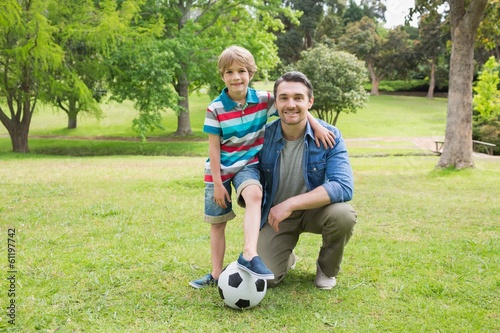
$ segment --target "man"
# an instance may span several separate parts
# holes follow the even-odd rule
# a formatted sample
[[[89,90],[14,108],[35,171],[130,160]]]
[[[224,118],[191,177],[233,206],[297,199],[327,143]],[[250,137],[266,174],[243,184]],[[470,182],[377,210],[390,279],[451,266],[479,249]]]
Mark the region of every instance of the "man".
[[[314,101],[312,85],[306,76],[299,72],[290,72],[285,74],[275,82],[274,89],[275,103],[280,119],[268,124],[265,131],[264,146],[259,154],[259,165],[262,175],[261,180],[264,191],[261,229],[258,241],[258,252],[265,264],[274,274],[275,278],[268,281],[268,286],[272,287],[283,281],[287,272],[295,263],[294,249],[301,233],[308,232],[322,235],[323,243],[317,259],[315,285],[321,289],[332,289],[336,284],[336,277],[339,272],[345,246],[351,237],[356,220],[356,214],[352,206],[346,203],[353,198],[353,175],[344,141],[338,129],[324,122],[320,121],[323,126],[333,132],[336,138],[334,147],[326,149],[315,145],[313,133],[306,116]]]

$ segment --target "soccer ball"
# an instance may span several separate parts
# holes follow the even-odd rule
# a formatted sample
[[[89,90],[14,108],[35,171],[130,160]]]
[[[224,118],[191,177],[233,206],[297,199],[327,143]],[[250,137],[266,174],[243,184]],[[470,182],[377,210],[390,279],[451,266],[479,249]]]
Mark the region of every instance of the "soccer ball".
[[[266,294],[267,288],[267,281],[263,279],[259,279],[254,277],[249,273],[239,268],[236,261],[229,264],[221,273],[218,280],[218,288],[220,296],[229,307],[236,309],[249,309],[254,307],[259,304]]]

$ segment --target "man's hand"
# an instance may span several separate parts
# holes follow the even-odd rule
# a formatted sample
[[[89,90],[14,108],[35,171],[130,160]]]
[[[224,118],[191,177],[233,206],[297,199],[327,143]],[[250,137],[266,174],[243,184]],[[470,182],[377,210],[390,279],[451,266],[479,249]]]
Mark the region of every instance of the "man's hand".
[[[268,218],[268,221],[272,228],[277,232],[279,231],[279,225],[282,221],[286,219],[292,214],[293,210],[291,210],[289,205],[288,205],[286,201],[283,202],[271,208]]]
[[[228,192],[225,187],[221,184],[222,185],[214,185],[214,202],[218,205],[223,208],[227,208],[226,200],[231,203],[231,198]]]

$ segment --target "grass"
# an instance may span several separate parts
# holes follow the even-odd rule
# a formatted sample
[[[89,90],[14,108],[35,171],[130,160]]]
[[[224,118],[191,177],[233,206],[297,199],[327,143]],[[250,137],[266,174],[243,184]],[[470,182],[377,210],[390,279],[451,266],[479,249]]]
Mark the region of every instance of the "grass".
[[[367,107],[355,114],[342,114],[338,125],[346,138],[366,138],[364,145],[352,140],[349,147],[355,176],[356,191],[352,203],[359,215],[353,238],[347,247],[337,288],[326,292],[314,288],[315,259],[322,240],[316,235],[303,234],[296,250],[299,260],[282,285],[269,291],[260,305],[249,311],[235,311],[224,306],[215,289],[194,290],[186,283],[210,271],[208,226],[203,221],[203,167],[208,147],[201,134],[206,96],[193,96],[192,105],[199,105],[200,111],[192,111],[191,118],[195,141],[175,141],[168,132],[156,134],[171,141],[150,140],[145,143],[136,142],[129,123],[135,114],[130,104],[110,106],[108,117],[99,123],[91,119],[81,119],[78,130],[64,130],[64,117],[46,111],[34,116],[30,142],[32,154],[13,154],[8,137],[0,137],[0,213],[5,245],[8,228],[16,228],[16,325],[9,325],[5,310],[0,314],[0,331],[17,332],[340,332],[496,332],[500,326],[500,232],[497,219],[500,214],[500,165],[495,158],[476,158],[476,168],[467,170],[434,170],[438,157],[412,155],[411,137],[444,135],[446,100],[391,96],[372,97]],[[243,242],[241,208],[236,208],[237,218],[228,225],[226,263],[235,260]],[[113,137],[121,140],[88,140],[80,137]],[[0,293],[7,294],[8,281],[4,277]],[[9,300],[2,295],[0,306],[6,309]],[[386,158],[362,157],[381,154],[394,155]],[[175,115],[167,115],[165,121],[175,123]],[[36,138],[56,135],[64,138]]]
[[[414,156],[379,158],[356,158],[352,160],[355,172],[356,192],[353,202],[359,216],[353,239],[347,247],[338,287],[329,292],[317,290],[313,285],[315,260],[321,241],[318,236],[304,234],[297,248],[299,262],[280,287],[270,290],[258,308],[242,312],[232,310],[224,306],[215,289],[194,290],[186,283],[210,270],[208,226],[202,222],[203,202],[202,168],[204,157],[123,156],[107,157],[38,157],[19,156],[4,160],[0,169],[0,204],[5,238],[8,226],[16,228],[18,282],[17,289],[17,320],[14,328],[7,324],[5,314],[0,315],[0,326],[11,332],[240,332],[323,331],[354,332],[495,332],[500,324],[500,234],[495,217],[500,216],[500,189],[496,184],[500,174],[500,165],[491,159],[477,160],[475,169],[461,171],[433,170],[437,156]],[[236,259],[242,244],[242,211],[237,209],[238,218],[229,224],[226,263]]]
[[[102,156],[111,154],[130,155],[171,155],[208,156],[207,134],[202,132],[206,106],[210,101],[208,95],[192,94],[190,100],[190,118],[193,135],[186,138],[174,137],[178,119],[173,111],[163,113],[164,131],[156,130],[150,134],[148,143],[140,143],[131,127],[132,121],[137,114],[131,102],[104,104],[105,117],[100,120],[83,117],[79,119],[78,129],[65,129],[67,120],[64,114],[55,112],[52,108],[42,107],[35,114],[32,121],[29,144],[31,152],[37,154],[88,156]],[[396,96],[383,96],[371,96],[366,108],[350,114],[342,113],[337,124],[345,138],[367,138],[371,139],[393,137],[391,144],[370,145],[361,147],[355,144],[349,146],[351,155],[371,155],[388,154],[393,155],[418,154],[423,152],[408,141],[410,137],[444,137],[447,104],[445,99],[437,98],[430,100],[420,97]],[[12,149],[6,129],[2,126],[0,130],[0,157],[8,154]],[[258,89],[272,91],[272,83],[257,82],[254,86]],[[179,145],[179,140],[188,140],[192,143]],[[401,143],[396,143],[398,138]],[[71,139],[62,141],[56,140]]]

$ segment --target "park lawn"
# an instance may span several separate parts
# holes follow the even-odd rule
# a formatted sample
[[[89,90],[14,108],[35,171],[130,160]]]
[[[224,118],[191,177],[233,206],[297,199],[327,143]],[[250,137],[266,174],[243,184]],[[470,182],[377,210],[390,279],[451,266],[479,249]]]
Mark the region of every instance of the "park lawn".
[[[259,306],[249,311],[237,311],[225,307],[215,288],[196,290],[188,286],[188,282],[210,271],[208,226],[203,222],[203,157],[130,156],[98,157],[63,157],[12,154],[0,163],[0,208],[4,241],[7,237],[7,228],[15,228],[17,281],[16,288],[16,321],[14,326],[8,324],[4,311],[0,316],[0,328],[10,332],[325,332],[496,332],[500,326],[500,231],[498,227],[500,212],[500,164],[493,158],[476,158],[476,168],[459,171],[433,170],[438,158],[434,156],[407,156],[380,158],[352,158],[356,190],[352,203],[359,215],[353,238],[347,247],[337,287],[329,292],[314,288],[315,259],[322,241],[315,235],[303,235],[296,250],[299,261],[281,286],[269,290]],[[228,225],[226,264],[236,259],[242,247],[242,209],[236,208],[237,218]],[[8,281],[3,278],[2,289],[5,296]],[[1,297],[1,307],[6,308],[6,297]]]
[[[346,138],[367,138],[392,136],[401,137],[444,137],[447,105],[447,100],[443,98],[435,98],[431,100],[421,97],[382,95],[380,96],[371,96],[365,108],[349,114],[341,113],[337,124]],[[119,138],[137,138],[136,134],[132,129],[132,120],[138,115],[131,101],[126,101],[122,103],[112,102],[101,105],[105,116],[99,120],[84,116],[79,117],[77,129],[67,129],[67,118],[65,114],[48,106],[39,106],[33,117],[30,132],[31,137],[46,136],[67,136],[79,138],[100,138],[104,137]],[[193,135],[186,139],[206,139],[207,135],[202,131],[206,108],[210,101],[209,95],[194,92],[190,97],[190,121]],[[156,130],[150,133],[147,137],[158,138],[172,138],[177,128],[177,114],[169,110],[162,113],[164,130]],[[272,87],[271,83],[256,82],[255,88],[270,91]],[[3,125],[0,129],[0,136],[8,134]]]

